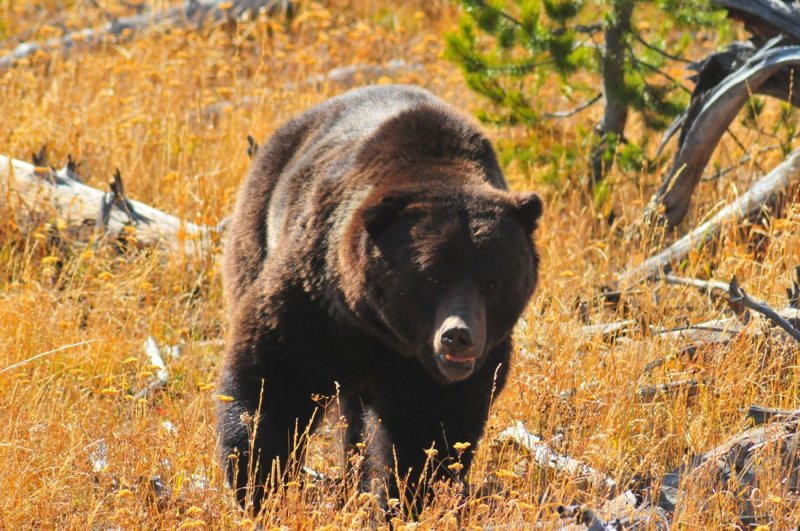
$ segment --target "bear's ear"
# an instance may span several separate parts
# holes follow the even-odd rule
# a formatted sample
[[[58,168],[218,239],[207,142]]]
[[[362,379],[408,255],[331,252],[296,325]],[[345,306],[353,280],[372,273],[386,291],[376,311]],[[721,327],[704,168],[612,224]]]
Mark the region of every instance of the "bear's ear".
[[[514,212],[525,228],[528,232],[532,232],[537,228],[539,220],[543,212],[543,205],[539,196],[533,192],[513,193]]]
[[[407,198],[401,196],[387,195],[367,207],[363,210],[362,217],[365,229],[369,235],[373,240],[377,239],[405,207],[408,202]]]

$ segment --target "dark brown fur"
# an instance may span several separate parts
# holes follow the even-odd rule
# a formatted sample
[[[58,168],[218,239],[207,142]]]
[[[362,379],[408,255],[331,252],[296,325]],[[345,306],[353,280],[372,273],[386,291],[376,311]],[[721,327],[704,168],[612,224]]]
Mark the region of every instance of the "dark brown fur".
[[[349,421],[347,439],[352,445],[362,432],[365,408],[380,418],[382,432],[393,446],[401,475],[412,467],[418,476],[425,459],[424,449],[436,444],[439,462],[448,463],[454,442],[477,443],[486,420],[492,391],[502,389],[508,369],[511,330],[532,293],[537,280],[538,260],[531,237],[542,208],[537,195],[509,193],[490,143],[475,126],[424,90],[403,85],[354,90],[316,107],[282,127],[259,152],[238,199],[226,251],[224,277],[231,329],[219,390],[235,399],[219,408],[222,458],[240,499],[244,500],[247,466],[253,465],[242,415],[253,417],[262,398],[255,448],[260,464],[255,483],[262,485],[274,457],[286,464],[291,430],[308,425],[316,407],[311,394],[334,395],[337,383]],[[453,361],[452,330],[465,332],[472,343]],[[228,465],[230,453],[239,453],[239,474]],[[258,486],[254,491],[257,506],[265,491]],[[467,471],[472,457],[468,451],[461,459]],[[437,478],[449,475],[445,465],[435,471]],[[397,485],[390,485],[390,494],[398,496]]]

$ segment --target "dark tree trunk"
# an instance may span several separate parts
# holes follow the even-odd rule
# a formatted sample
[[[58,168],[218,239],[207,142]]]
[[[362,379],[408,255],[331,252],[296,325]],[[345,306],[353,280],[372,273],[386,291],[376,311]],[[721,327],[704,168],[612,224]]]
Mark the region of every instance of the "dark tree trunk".
[[[604,115],[596,130],[597,138],[592,149],[590,162],[591,172],[591,186],[593,187],[603,179],[611,161],[607,154],[607,150],[612,145],[611,138],[622,139],[628,114],[628,106],[624,95],[625,37],[630,31],[631,17],[635,1],[631,0],[619,0],[614,3],[611,22],[604,31],[605,45],[602,60],[603,92],[605,103]]]

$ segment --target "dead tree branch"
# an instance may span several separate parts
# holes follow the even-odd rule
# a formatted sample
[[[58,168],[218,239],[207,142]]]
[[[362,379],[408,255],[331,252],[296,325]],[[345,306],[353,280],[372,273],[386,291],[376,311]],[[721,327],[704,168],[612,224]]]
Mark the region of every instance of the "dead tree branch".
[[[792,183],[800,180],[800,150],[796,150],[788,156],[786,160],[757,182],[744,194],[721,210],[709,220],[699,226],[664,250],[637,266],[631,268],[620,275],[620,282],[623,286],[660,273],[673,262],[683,259],[692,250],[703,245],[718,235],[726,224],[738,222],[755,214],[786,191]]]
[[[770,307],[764,302],[755,300],[748,296],[738,284],[736,277],[733,277],[729,285],[729,289],[731,300],[763,315],[772,322],[778,325],[796,340],[800,343],[800,330],[794,327],[791,323]]]
[[[666,223],[668,227],[675,227],[685,216],[694,190],[721,136],[735,116],[753,94],[762,94],[788,101],[796,106],[800,106],[800,87],[795,81],[800,73],[800,12],[800,3],[778,0],[711,0],[712,4],[727,9],[731,18],[741,21],[752,35],[750,42],[735,42],[726,49],[689,66],[698,73],[692,78],[696,83],[688,109],[670,126],[659,147],[658,155],[677,129],[681,128],[677,153],[671,168],[645,210],[644,227]]]
[[[770,39],[781,33],[800,39],[800,3],[782,0],[710,0],[713,5],[727,9],[730,14],[731,18],[744,22],[746,29],[752,34],[764,40]]]
[[[726,50],[724,58],[719,54],[710,57],[698,67],[700,71],[689,109],[683,123],[679,143],[679,150],[665,180],[652,198],[645,211],[645,224],[659,225],[661,221],[666,221],[668,227],[675,227],[686,215],[691,197],[714,150],[722,135],[753,93],[760,93],[787,99],[796,105],[800,103],[800,88],[794,87],[791,82],[792,73],[800,63],[800,46],[778,46],[783,42],[781,38],[775,38],[760,49],[740,43]],[[732,72],[720,81],[707,81],[703,74],[712,70],[717,77],[720,69],[725,70],[726,66]],[[785,80],[776,74],[784,70],[788,73]],[[663,207],[663,218],[660,211]]]
[[[544,118],[553,119],[564,119],[575,115],[588,108],[598,101],[603,97],[602,94],[597,94],[592,98],[572,109],[565,111],[545,112],[540,115]]]

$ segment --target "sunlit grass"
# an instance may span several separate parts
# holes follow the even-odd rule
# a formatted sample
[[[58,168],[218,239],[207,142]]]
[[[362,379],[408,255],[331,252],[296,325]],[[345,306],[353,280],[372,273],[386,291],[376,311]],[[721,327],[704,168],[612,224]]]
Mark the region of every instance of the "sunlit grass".
[[[50,211],[27,223],[21,211],[0,210],[0,370],[65,345],[78,344],[0,372],[0,518],[1,528],[253,528],[255,520],[239,510],[224,486],[216,456],[213,414],[217,394],[213,388],[225,330],[217,245],[204,256],[182,257],[75,240]],[[155,29],[95,49],[33,57],[0,74],[0,152],[23,160],[45,143],[56,165],[71,154],[82,161],[81,171],[91,185],[104,189],[115,168],[120,168],[129,196],[196,223],[215,224],[230,213],[235,191],[248,166],[246,135],[262,141],[285,120],[348,87],[324,78],[335,67],[403,60],[408,67],[376,76],[356,74],[350,84],[398,82],[420,84],[468,113],[485,104],[467,90],[456,68],[442,59],[443,34],[456,23],[457,13],[444,2],[333,2],[323,5],[304,1],[295,20],[259,18],[231,28],[227,24],[199,29]],[[526,130],[516,127],[492,127],[487,130],[499,148],[513,188],[534,188],[546,198],[546,211],[538,239],[543,261],[540,287],[515,337],[519,352],[506,390],[495,401],[485,443],[516,419],[557,448],[624,483],[636,477],[656,477],[680,464],[685,455],[707,450],[743,429],[743,409],[752,404],[797,408],[798,374],[797,353],[745,337],[724,346],[707,347],[691,362],[674,359],[643,377],[646,363],[675,353],[685,346],[644,336],[614,345],[582,338],[580,305],[628,265],[641,262],[649,252],[623,238],[624,227],[636,219],[660,177],[659,170],[640,175],[612,172],[608,205],[587,200],[578,183],[585,170],[588,128],[601,111],[598,105],[584,115]],[[494,481],[496,493],[471,497],[461,510],[454,492],[443,493],[419,518],[423,527],[465,527],[518,526],[539,521],[555,525],[557,505],[578,501],[600,506],[604,492],[567,475],[515,466],[525,456],[518,450],[493,451],[483,443],[471,475],[472,485]],[[682,275],[728,280],[735,273],[750,292],[782,308],[790,272],[800,258],[800,208],[789,206],[782,217],[755,231],[726,230],[718,244],[692,254],[680,266]],[[298,481],[267,504],[266,526],[359,528],[379,520],[372,498],[338,488]],[[20,39],[41,39],[106,20],[90,2],[0,3],[0,47],[12,48]],[[719,317],[727,309],[688,289],[644,287],[620,310],[589,306],[586,313],[593,323],[631,317],[667,327]],[[691,480],[675,520],[698,528],[733,523],[741,497],[705,479]],[[773,150],[728,177],[701,184],[690,218],[692,224],[745,190],[752,179],[781,159]],[[773,464],[765,462],[767,480],[753,496],[759,514],[773,517],[775,529],[797,524],[800,512]],[[151,335],[163,347],[181,345],[180,356],[164,355],[170,376],[167,387],[141,400],[134,396],[154,377],[142,344]],[[313,437],[309,459],[315,468],[334,478],[340,471],[335,410],[322,434]],[[642,405],[636,399],[637,386],[683,379],[689,375],[703,383],[696,397],[677,396]],[[722,168],[739,160],[743,151],[728,137],[713,160]],[[770,145],[776,140],[738,125],[733,129],[746,147]],[[758,121],[766,131],[780,117],[779,105],[768,102]],[[629,131],[636,139],[646,134],[634,116]],[[613,228],[604,222],[610,207],[619,215]],[[562,101],[553,89],[544,89],[537,96]],[[152,485],[157,476],[168,492]],[[130,14],[116,4],[104,7]]]

